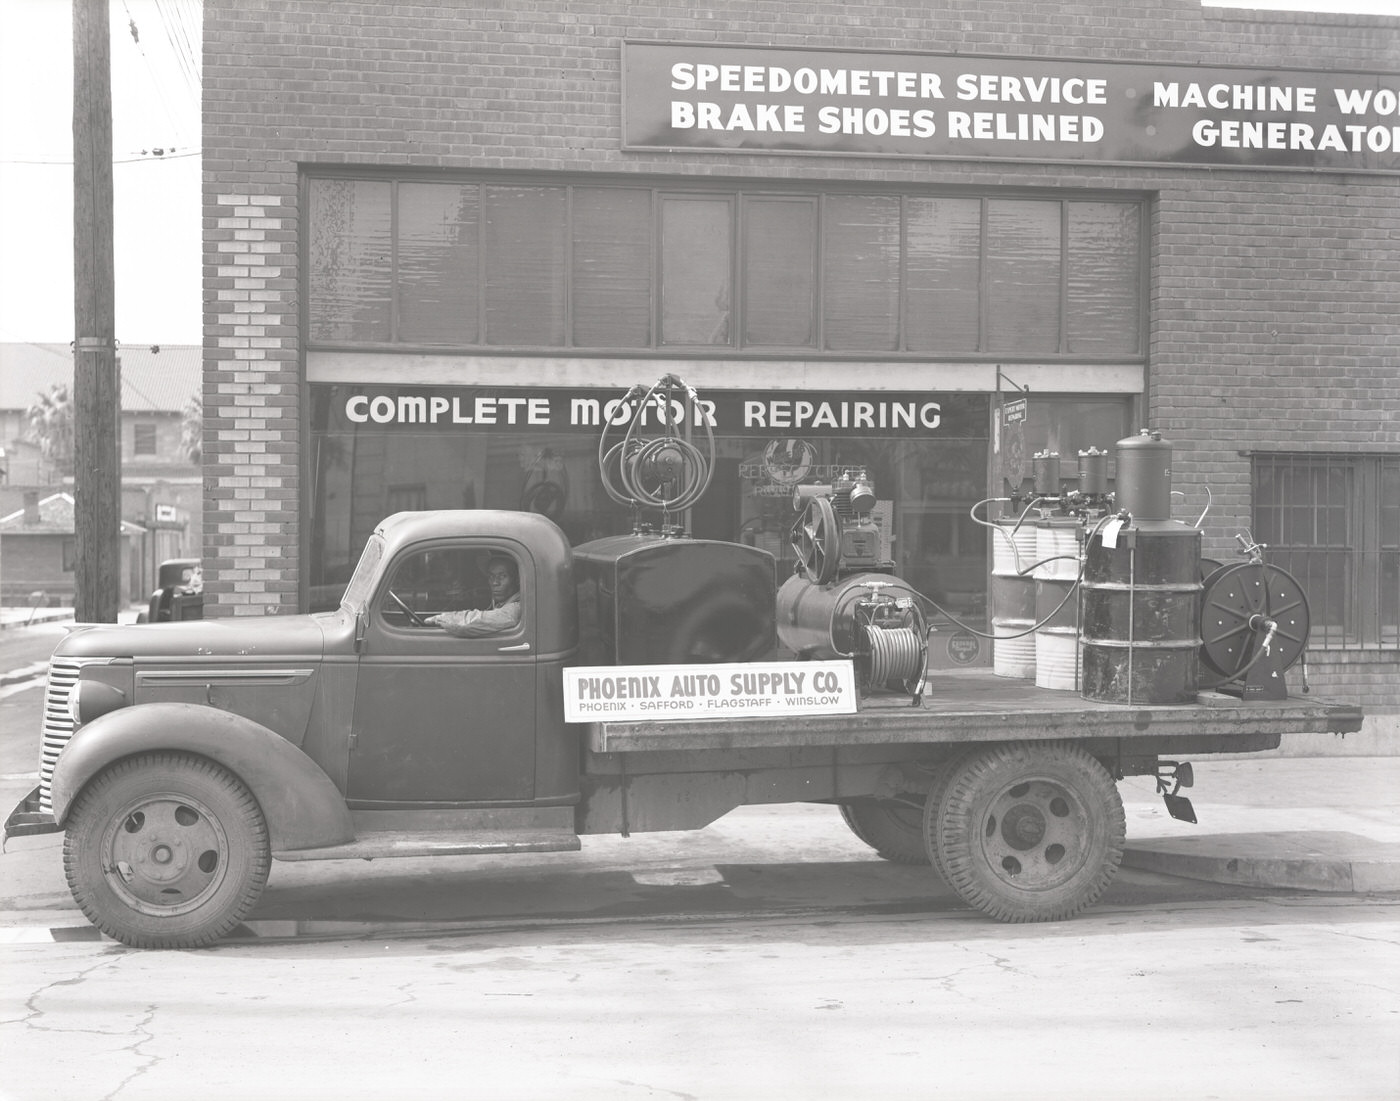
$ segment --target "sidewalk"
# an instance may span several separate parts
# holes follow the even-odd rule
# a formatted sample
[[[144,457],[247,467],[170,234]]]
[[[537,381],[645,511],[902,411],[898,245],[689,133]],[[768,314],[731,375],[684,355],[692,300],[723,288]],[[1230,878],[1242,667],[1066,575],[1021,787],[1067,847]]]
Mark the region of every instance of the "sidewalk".
[[[43,623],[70,621],[74,618],[74,609],[70,607],[40,607],[36,608],[9,606],[0,606],[0,630],[21,627]]]
[[[1151,778],[1133,777],[1120,783],[1129,827],[1124,866],[1219,883],[1359,894],[1400,891],[1400,757],[1273,758],[1217,760],[1200,756],[1194,760],[1195,787],[1178,792],[1192,799],[1199,825],[1170,819]]]

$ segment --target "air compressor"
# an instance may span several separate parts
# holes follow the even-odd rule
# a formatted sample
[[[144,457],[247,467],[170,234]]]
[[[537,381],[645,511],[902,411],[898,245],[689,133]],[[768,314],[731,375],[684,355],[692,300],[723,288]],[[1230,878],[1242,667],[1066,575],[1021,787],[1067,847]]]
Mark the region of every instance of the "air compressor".
[[[881,532],[873,512],[877,497],[866,469],[851,467],[830,484],[798,486],[792,499],[797,515],[789,536],[796,556],[795,570],[777,593],[777,634],[783,645],[801,657],[811,659],[851,658],[861,693],[892,692],[909,694],[913,707],[921,705],[926,679],[929,628],[919,594],[893,573],[893,563],[883,555]]]

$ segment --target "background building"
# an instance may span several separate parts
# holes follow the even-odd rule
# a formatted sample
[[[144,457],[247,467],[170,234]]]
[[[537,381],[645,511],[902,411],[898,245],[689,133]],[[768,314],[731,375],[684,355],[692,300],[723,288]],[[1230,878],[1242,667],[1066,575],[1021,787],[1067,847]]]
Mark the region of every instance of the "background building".
[[[387,512],[418,507],[526,507],[553,514],[574,540],[626,528],[630,520],[600,495],[595,461],[600,418],[627,387],[675,371],[715,402],[720,462],[711,494],[690,519],[696,535],[745,539],[787,556],[790,485],[862,464],[873,474],[898,572],[964,616],[986,616],[987,540],[968,510],[1018,487],[1030,454],[1055,451],[1072,470],[1077,453],[1152,427],[1170,441],[1180,519],[1206,514],[1206,558],[1234,561],[1236,533],[1250,532],[1303,581],[1314,607],[1310,680],[1376,708],[1400,706],[1400,193],[1400,20],[1206,8],[1191,0],[1116,5],[755,3],[428,4],[413,6],[205,2],[206,428],[206,616],[289,611],[332,603],[372,525]]]
[[[120,347],[121,403],[119,435],[122,476],[122,601],[141,600],[153,589],[158,563],[169,558],[199,557],[202,547],[202,482],[198,453],[189,454],[187,432],[199,424],[197,408],[191,415],[190,403],[201,394],[201,348],[188,345]],[[28,603],[31,592],[43,590],[53,604],[72,604],[74,535],[71,467],[63,461],[45,456],[38,443],[29,438],[28,410],[64,386],[71,397],[74,359],[67,344],[0,343],[0,511],[8,536],[0,553],[0,600]],[[55,555],[36,547],[51,539],[60,539]],[[43,531],[40,542],[26,537]],[[21,546],[29,549],[24,555],[12,548]]]

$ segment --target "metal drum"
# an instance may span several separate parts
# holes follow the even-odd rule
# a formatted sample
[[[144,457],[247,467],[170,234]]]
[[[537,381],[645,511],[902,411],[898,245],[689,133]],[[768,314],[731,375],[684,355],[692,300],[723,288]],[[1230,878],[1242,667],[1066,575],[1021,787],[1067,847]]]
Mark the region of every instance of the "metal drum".
[[[1036,544],[1034,577],[1036,630],[1034,636],[1035,682],[1038,687],[1057,690],[1072,691],[1078,688],[1079,658],[1078,604],[1073,588],[1079,575],[1078,521],[1072,517],[1056,517],[1040,521],[1036,527]]]
[[[1200,638],[1199,631],[1201,593],[1200,566],[1201,531],[1169,521],[1141,521],[1119,532],[1116,547],[1104,547],[1101,531],[1094,532],[1087,547],[1082,587],[1083,637],[1081,694],[1088,699],[1135,705],[1159,705],[1195,702],[1198,690]]]
[[[1036,648],[1034,634],[1036,603],[1035,580],[1031,573],[1021,574],[1036,562],[1037,528],[1024,524],[1018,529],[1013,519],[998,520],[993,531],[993,568],[990,580],[990,591],[993,613],[993,673],[998,676],[1017,678],[1035,677]]]

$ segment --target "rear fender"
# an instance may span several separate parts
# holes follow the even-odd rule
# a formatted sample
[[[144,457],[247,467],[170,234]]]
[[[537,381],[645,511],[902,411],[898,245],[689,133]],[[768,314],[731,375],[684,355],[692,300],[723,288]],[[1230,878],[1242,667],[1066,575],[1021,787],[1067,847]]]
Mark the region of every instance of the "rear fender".
[[[152,751],[185,752],[209,758],[238,775],[256,798],[268,823],[273,851],[305,849],[346,843],[354,839],[354,829],[343,797],[329,778],[302,750],[268,729],[240,715],[197,704],[178,702],[158,702],[122,708],[108,713],[79,728],[58,758],[52,780],[52,803],[54,820],[62,827],[76,795],[101,770],[121,758]]]

